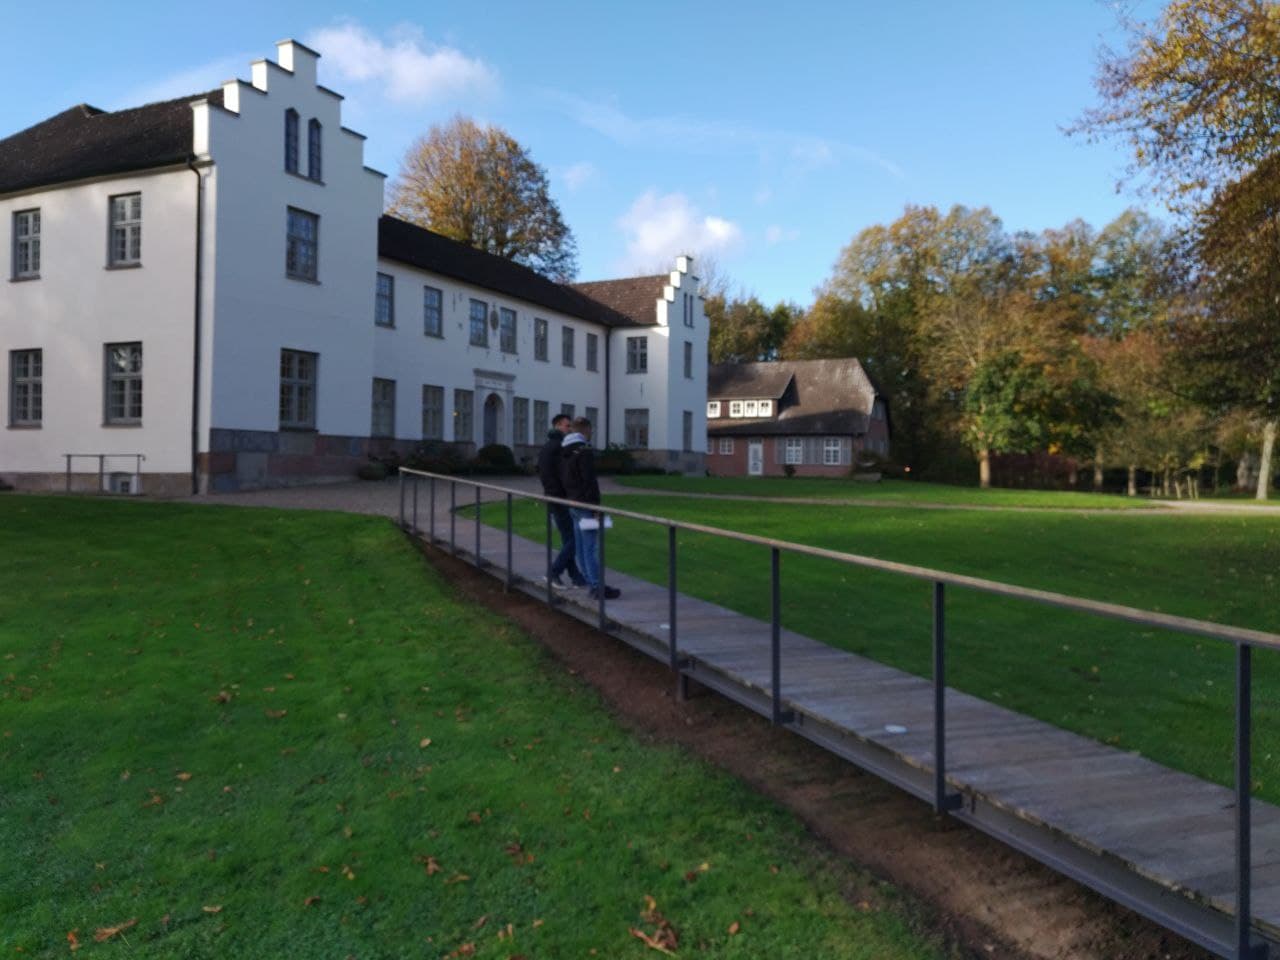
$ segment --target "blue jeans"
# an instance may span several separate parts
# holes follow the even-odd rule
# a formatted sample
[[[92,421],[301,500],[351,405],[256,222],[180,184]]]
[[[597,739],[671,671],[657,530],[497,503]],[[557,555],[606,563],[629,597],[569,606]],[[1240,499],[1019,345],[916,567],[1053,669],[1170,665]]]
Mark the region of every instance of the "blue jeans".
[[[596,519],[597,515],[592,511],[571,508],[574,521],[576,556],[579,568],[588,586],[593,589],[599,588],[601,581],[601,572],[599,566],[599,530],[583,530],[579,522],[584,519]]]
[[[562,545],[552,564],[550,575],[554,578],[566,572],[573,583],[580,584],[584,579],[575,560],[576,526],[567,507],[558,505],[552,505],[548,507],[559,533]]]

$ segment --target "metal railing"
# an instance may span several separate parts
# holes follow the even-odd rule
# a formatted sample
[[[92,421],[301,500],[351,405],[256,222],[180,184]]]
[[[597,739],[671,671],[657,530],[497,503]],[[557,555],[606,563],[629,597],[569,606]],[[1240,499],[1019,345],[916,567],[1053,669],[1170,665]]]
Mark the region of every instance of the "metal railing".
[[[1234,941],[1228,953],[1220,943],[1211,943],[1184,929],[1178,931],[1235,960],[1264,960],[1271,955],[1268,944],[1255,941],[1252,929],[1251,805],[1252,679],[1252,648],[1280,649],[1280,634],[1187,618],[881,559],[822,548],[607,506],[553,497],[461,477],[400,468],[399,526],[418,534],[418,486],[424,479],[430,484],[430,540],[435,543],[436,483],[450,484],[449,549],[456,554],[457,484],[474,487],[475,562],[480,568],[490,565],[481,555],[481,499],[484,489],[505,497],[505,581],[509,589],[516,580],[512,564],[513,498],[593,512],[598,521],[600,588],[597,592],[599,629],[609,630],[605,585],[605,516],[625,518],[666,528],[670,668],[681,680],[688,661],[679,652],[677,612],[677,532],[685,531],[768,548],[770,555],[771,720],[775,726],[793,722],[794,713],[783,708],[781,645],[781,554],[786,553],[823,559],[926,581],[932,583],[932,673],[934,708],[934,763],[932,804],[936,813],[944,814],[962,807],[962,795],[948,790],[946,779],[945,587],[949,585],[1007,598],[1032,602],[1134,624],[1225,641],[1235,646],[1235,800],[1234,849],[1236,884]],[[546,510],[546,602],[554,607],[558,602],[552,590],[552,513]],[[412,489],[412,513],[406,512],[406,488]]]
[[[105,454],[101,453],[89,454],[67,453],[63,455],[65,459],[65,492],[71,492],[73,474],[72,469],[73,459],[96,459],[98,463],[97,475],[98,479],[97,492],[103,492],[106,473],[105,467],[107,459],[133,459],[135,463],[133,474],[140,478],[142,474],[141,465],[146,459],[145,455],[139,453],[121,454]],[[139,486],[142,484],[139,478]],[[141,491],[131,491],[137,493]]]

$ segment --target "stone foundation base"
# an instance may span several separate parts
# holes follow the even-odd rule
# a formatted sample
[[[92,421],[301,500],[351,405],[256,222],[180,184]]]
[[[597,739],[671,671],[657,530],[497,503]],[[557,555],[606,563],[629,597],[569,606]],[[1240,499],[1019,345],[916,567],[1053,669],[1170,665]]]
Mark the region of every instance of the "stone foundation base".
[[[191,473],[143,473],[136,475],[129,472],[107,471],[104,478],[108,489],[104,490],[98,472],[89,473],[73,472],[70,476],[70,492],[78,494],[110,493],[114,495],[139,495],[166,498],[189,496],[192,491]],[[22,473],[0,472],[0,480],[19,490],[35,492],[68,492],[68,475],[64,472],[30,472]],[[113,492],[119,488],[119,477],[129,478],[129,494]],[[118,482],[112,485],[113,476]]]

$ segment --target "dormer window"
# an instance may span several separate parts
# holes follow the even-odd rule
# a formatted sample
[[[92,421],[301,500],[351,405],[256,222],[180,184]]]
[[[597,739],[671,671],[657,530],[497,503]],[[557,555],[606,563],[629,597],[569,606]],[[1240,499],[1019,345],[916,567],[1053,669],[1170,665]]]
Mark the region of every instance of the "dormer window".
[[[284,145],[285,159],[285,170],[295,174],[299,172],[299,113],[290,107],[285,113]]]
[[[318,182],[322,179],[322,127],[319,121],[313,118],[308,123],[308,178]]]
[[[715,419],[721,416],[721,401],[708,401],[706,414],[708,419]]]
[[[744,401],[744,405],[743,416],[750,418],[755,418],[758,414],[758,403],[754,400]]]
[[[739,418],[743,416],[743,401],[731,401],[729,409],[730,417]]]
[[[762,417],[768,417],[772,416],[773,408],[773,404],[771,400],[762,400],[758,402],[758,414]]]

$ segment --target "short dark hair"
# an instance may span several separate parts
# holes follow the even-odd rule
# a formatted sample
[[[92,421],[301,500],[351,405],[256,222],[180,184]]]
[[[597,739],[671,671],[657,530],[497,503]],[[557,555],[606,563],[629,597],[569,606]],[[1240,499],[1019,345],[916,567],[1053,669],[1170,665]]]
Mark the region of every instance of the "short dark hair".
[[[585,429],[590,429],[592,425],[590,420],[585,417],[579,417],[574,420],[572,425],[575,431],[581,432]]]
[[[563,421],[572,423],[572,418],[568,415],[564,413],[560,413],[553,417],[551,423],[553,427]]]

